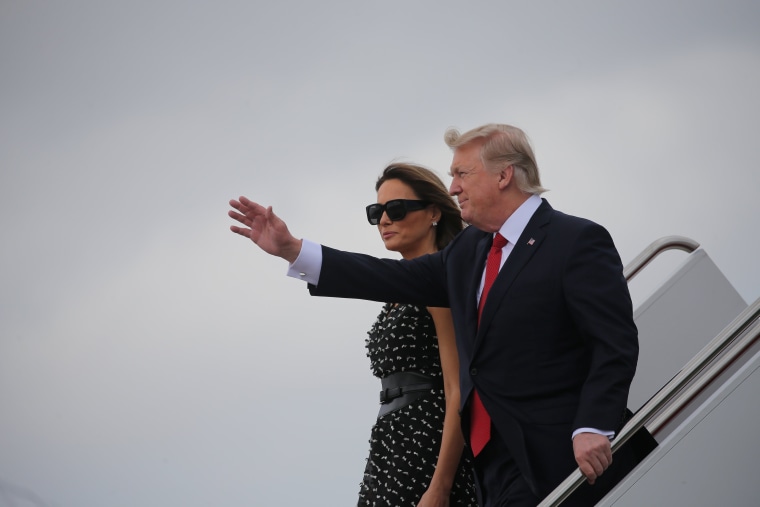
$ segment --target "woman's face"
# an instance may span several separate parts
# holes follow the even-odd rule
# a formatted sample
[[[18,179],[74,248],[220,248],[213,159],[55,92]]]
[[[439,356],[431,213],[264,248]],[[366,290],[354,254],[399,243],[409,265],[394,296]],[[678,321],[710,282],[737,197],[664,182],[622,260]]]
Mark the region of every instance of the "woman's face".
[[[435,206],[428,206],[423,210],[408,211],[404,218],[396,221],[390,220],[384,211],[377,227],[386,248],[391,251],[399,252],[407,260],[428,253],[436,252],[435,229],[432,223],[440,219],[440,213]],[[420,200],[409,185],[397,179],[391,179],[384,182],[377,191],[377,202],[383,204],[395,199]]]

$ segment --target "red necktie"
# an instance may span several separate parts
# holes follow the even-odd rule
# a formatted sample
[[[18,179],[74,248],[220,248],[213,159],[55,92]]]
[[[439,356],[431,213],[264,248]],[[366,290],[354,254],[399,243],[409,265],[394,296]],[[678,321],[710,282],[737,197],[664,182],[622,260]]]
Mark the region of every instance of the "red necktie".
[[[490,438],[491,423],[490,418],[481,400],[477,390],[473,390],[473,398],[471,408],[471,427],[470,438],[473,455],[476,456],[481,452]],[[492,245],[487,257],[485,278],[483,290],[480,299],[478,309],[478,319],[480,319],[487,295],[498,274],[502,255],[502,249],[508,242],[501,234],[497,233],[494,238]]]

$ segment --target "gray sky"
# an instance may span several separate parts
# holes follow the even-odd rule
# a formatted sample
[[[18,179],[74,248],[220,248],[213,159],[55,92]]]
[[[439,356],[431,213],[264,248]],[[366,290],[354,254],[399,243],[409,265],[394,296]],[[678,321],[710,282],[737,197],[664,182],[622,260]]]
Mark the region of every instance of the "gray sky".
[[[363,341],[380,307],[378,303],[311,298],[300,282],[285,277],[285,262],[268,257],[228,231],[227,200],[242,194],[274,207],[295,234],[337,247],[387,256],[375,229],[366,223],[363,207],[374,200],[374,181],[387,162],[408,159],[436,169],[447,184],[450,153],[441,138],[450,125],[464,130],[493,121],[521,126],[532,139],[549,200],[555,208],[598,221],[609,229],[626,264],[656,238],[677,233],[698,240],[748,304],[760,296],[757,119],[760,115],[760,5],[755,1],[526,2],[194,2],[161,0],[126,2],[4,0],[0,5],[0,399],[0,505],[90,506],[350,505],[355,502],[377,405],[378,383],[370,374]],[[659,283],[651,274],[632,288],[638,302]],[[684,258],[678,251],[651,270],[660,277]]]

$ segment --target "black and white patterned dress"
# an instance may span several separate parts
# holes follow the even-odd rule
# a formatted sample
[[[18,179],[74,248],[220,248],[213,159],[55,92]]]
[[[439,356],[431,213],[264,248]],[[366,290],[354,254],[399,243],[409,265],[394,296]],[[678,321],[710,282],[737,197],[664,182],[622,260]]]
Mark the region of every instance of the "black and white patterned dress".
[[[378,418],[371,432],[369,457],[359,495],[359,506],[391,507],[416,506],[429,484],[436,466],[441,443],[445,411],[444,389],[440,388],[402,408]],[[373,374],[379,378],[402,371],[413,371],[436,378],[442,377],[438,342],[432,317],[426,309],[410,305],[398,305],[387,303],[368,333],[366,344]],[[464,453],[452,486],[451,506],[476,506],[471,466]]]

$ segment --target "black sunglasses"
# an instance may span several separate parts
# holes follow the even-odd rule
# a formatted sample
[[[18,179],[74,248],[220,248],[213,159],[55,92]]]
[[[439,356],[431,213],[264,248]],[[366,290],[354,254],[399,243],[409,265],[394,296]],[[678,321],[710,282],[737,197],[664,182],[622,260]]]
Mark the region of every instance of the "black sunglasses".
[[[391,221],[398,221],[403,219],[409,211],[421,210],[428,206],[428,202],[420,200],[395,199],[387,201],[384,205],[377,203],[366,206],[367,219],[371,225],[377,225],[385,211]]]

